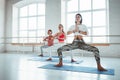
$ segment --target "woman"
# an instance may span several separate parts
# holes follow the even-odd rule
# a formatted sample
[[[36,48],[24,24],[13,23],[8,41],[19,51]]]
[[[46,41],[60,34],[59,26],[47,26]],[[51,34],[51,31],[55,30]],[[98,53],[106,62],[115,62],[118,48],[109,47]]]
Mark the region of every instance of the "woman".
[[[64,43],[65,39],[66,39],[66,35],[63,29],[63,25],[61,24],[58,25],[59,32],[57,32],[54,36],[57,40],[58,38],[59,43]]]
[[[103,68],[100,63],[100,58],[99,51],[96,47],[86,44],[83,39],[82,35],[87,35],[88,32],[86,26],[82,24],[82,18],[81,14],[76,14],[75,19],[75,25],[72,25],[67,33],[67,35],[72,34],[73,32],[74,36],[74,39],[72,43],[72,44],[65,45],[61,47],[57,50],[59,58],[59,63],[56,65],[54,66],[59,67],[63,66],[62,57],[62,51],[67,51],[75,49],[80,49],[88,51],[93,52],[94,55],[97,63],[97,67],[99,71],[105,71],[107,70]]]
[[[60,24],[58,26],[59,32],[57,32],[54,36],[57,40],[58,38],[59,43],[58,41],[58,46],[60,47],[64,45],[65,43],[66,35],[64,31],[63,26],[64,25]],[[71,62],[75,62],[75,61],[71,56]]]

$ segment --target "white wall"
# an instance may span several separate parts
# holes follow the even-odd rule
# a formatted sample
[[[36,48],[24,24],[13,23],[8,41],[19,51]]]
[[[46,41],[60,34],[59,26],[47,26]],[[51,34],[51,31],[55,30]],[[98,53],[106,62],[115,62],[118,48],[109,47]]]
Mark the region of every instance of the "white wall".
[[[110,29],[110,35],[120,35],[120,4],[119,3],[120,3],[120,0],[111,0],[109,1],[110,3],[109,3],[109,6],[110,6],[109,11],[111,12],[109,13],[109,19],[110,21],[109,21],[110,28],[109,28]],[[110,39],[111,42],[120,42],[120,38],[119,39],[115,37],[115,38],[112,38]],[[120,36],[119,37],[120,37]]]
[[[108,51],[104,54],[107,55],[113,56],[120,57],[120,5],[119,2],[120,4],[120,0],[109,0],[109,31],[110,35],[115,35],[119,35],[119,36],[115,36],[113,37],[111,36],[110,38],[110,42],[113,43],[119,43],[119,44],[113,45],[110,46],[105,48],[106,51]]]
[[[53,33],[55,33],[59,30],[55,30],[58,29],[58,24],[62,23],[61,22],[61,0],[46,0],[46,19],[45,17],[46,21],[46,33],[48,29],[52,29],[53,31]]]
[[[4,39],[4,32],[5,22],[4,24],[5,16],[5,0],[0,0],[0,52],[3,52],[5,48]]]
[[[46,0],[46,32],[48,29],[52,29],[54,33],[55,32],[57,31],[54,29],[57,29],[58,25],[61,21],[61,10],[60,12],[61,7],[61,3],[60,1],[62,0]],[[119,29],[120,31],[120,4],[119,6],[120,0],[109,0],[109,21],[110,25],[109,23],[110,28],[109,29],[110,35],[116,35],[120,35],[120,34]],[[120,44],[115,45],[111,44],[112,45],[105,47],[107,46],[103,47],[98,47],[100,51],[100,55],[102,56],[113,57],[120,57]],[[12,27],[12,3],[13,3],[12,0],[8,0],[6,5],[7,9],[6,7],[7,11],[6,26],[6,37],[11,37]],[[110,36],[110,42],[116,42],[120,43],[120,37],[120,36],[119,37],[119,38],[117,37],[111,38]],[[6,49],[9,51],[11,50],[12,49],[9,49],[13,47],[8,47],[8,45]],[[15,0],[18,1],[20,0]]]

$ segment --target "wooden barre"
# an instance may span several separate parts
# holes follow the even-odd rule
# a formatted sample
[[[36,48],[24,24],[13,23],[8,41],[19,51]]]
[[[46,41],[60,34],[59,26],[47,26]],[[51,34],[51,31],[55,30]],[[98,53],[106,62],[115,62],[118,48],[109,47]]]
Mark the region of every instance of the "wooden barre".
[[[93,46],[109,46],[111,44],[107,43],[93,43],[89,45]]]
[[[43,43],[10,43],[13,45],[26,46],[40,46],[45,44]],[[89,45],[94,46],[109,46],[111,44],[109,43],[88,43]],[[67,44],[69,44],[68,42]]]
[[[44,43],[10,43],[13,45],[17,45],[24,46],[22,45],[31,46],[35,46],[44,45]]]

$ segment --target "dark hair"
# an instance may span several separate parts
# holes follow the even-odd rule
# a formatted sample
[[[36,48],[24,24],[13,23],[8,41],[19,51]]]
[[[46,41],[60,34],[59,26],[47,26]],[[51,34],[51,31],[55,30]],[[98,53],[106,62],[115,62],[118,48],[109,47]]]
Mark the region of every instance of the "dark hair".
[[[47,31],[52,33],[52,30],[50,29]]]
[[[81,17],[80,24],[82,24],[82,15],[78,13],[74,16],[76,17],[78,15]],[[76,21],[75,22],[76,24]]]

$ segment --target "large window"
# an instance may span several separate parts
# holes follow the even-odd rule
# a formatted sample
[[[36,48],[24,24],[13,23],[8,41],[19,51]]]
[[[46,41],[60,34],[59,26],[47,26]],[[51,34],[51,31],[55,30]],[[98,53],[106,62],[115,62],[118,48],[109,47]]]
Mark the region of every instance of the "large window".
[[[42,41],[41,38],[42,40],[42,36],[45,36],[45,3],[34,3],[30,4],[14,9],[15,11],[13,12],[17,14],[17,17],[12,19],[14,20],[13,23],[13,37],[16,37],[14,38],[13,38],[13,42],[17,42],[21,43],[25,42],[23,43],[34,43]],[[17,13],[16,11],[17,9]]]
[[[62,6],[61,4],[62,14],[62,19],[61,19],[63,24],[66,26],[66,30],[68,30],[71,25],[76,24],[74,23],[75,21],[75,15],[76,13],[80,13],[82,15],[83,19],[83,25],[84,23],[87,27],[89,32],[88,36],[85,36],[84,39],[86,42],[91,43],[104,43],[108,42],[108,38],[107,36],[109,32],[107,31],[109,30],[108,27],[108,0],[62,0]],[[69,39],[68,42],[71,42],[72,40],[72,38],[70,37],[67,38]],[[70,6],[73,5],[75,6]],[[71,34],[70,36],[72,36]]]

